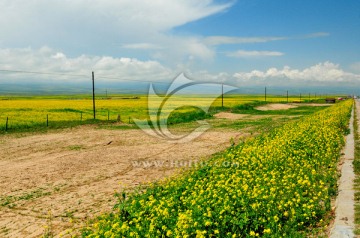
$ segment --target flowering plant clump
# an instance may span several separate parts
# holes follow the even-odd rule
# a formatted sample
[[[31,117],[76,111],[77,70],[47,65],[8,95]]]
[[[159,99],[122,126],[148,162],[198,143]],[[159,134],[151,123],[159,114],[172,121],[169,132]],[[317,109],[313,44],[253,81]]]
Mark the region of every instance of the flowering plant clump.
[[[83,236],[90,237],[257,237],[292,237],[302,236],[299,232],[318,223],[330,209],[330,197],[336,193],[337,164],[344,141],[344,133],[347,129],[348,121],[351,113],[352,101],[348,100],[294,122],[290,122],[270,132],[248,140],[213,158],[204,165],[165,182],[151,185],[144,191],[133,194],[127,199],[124,195],[113,213],[101,216],[89,227],[83,231]]]

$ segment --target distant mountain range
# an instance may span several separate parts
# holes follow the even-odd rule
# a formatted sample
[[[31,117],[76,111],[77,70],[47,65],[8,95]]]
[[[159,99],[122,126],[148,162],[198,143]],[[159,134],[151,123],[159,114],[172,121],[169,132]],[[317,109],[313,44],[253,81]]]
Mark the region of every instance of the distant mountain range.
[[[58,82],[44,83],[30,83],[26,82],[10,83],[0,83],[0,95],[60,95],[83,94],[92,94],[92,86],[91,82],[87,84],[85,83],[62,83]],[[286,95],[287,89],[290,95],[296,95],[303,94],[304,96],[310,93],[313,95],[317,94],[318,95],[332,94],[341,95],[358,95],[357,87],[314,87],[298,86],[293,88],[283,87],[267,87],[267,94],[272,95]],[[122,83],[109,83],[99,82],[95,84],[96,93],[97,95],[124,94],[147,94],[149,89],[149,83],[140,82]],[[241,87],[227,94],[264,94],[265,88],[266,87],[255,86],[251,87]],[[221,92],[221,84],[217,87],[200,89],[196,93],[190,90],[183,93],[187,94],[212,94]],[[170,84],[162,83],[161,84],[155,83],[154,86],[156,93],[165,94]]]

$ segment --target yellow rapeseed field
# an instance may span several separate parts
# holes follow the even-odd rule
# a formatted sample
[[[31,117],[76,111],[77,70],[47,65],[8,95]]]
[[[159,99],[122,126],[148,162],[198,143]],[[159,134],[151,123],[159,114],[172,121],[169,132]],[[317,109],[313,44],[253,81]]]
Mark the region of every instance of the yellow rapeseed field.
[[[74,98],[70,97],[59,98],[55,97],[41,98],[33,97],[24,99],[18,98],[7,100],[0,100],[0,127],[4,127],[7,117],[9,122],[9,127],[14,128],[30,127],[35,127],[39,125],[45,125],[47,118],[51,122],[59,122],[64,123],[72,121],[84,121],[93,119],[92,99],[78,97]],[[101,120],[116,120],[119,114],[122,120],[126,122],[133,118],[144,119],[147,117],[147,111],[148,99],[146,95],[135,97],[131,96],[115,97],[107,100],[101,99],[96,99],[96,119]],[[210,102],[214,99],[210,97],[192,96],[186,96],[182,97],[172,98],[175,107],[180,107],[185,103],[191,102],[195,105],[200,106]],[[243,98],[225,98],[225,106],[230,107],[239,104],[251,101]],[[221,100],[218,98],[212,106],[221,106]],[[190,109],[182,109],[185,111]]]
[[[30,97],[26,98],[16,97],[4,97],[0,98],[0,128],[5,125],[6,117],[9,121],[9,127],[15,128],[18,127],[31,127],[46,124],[47,117],[50,122],[57,122],[84,121],[93,119],[92,101],[89,97],[75,96],[77,97],[65,96],[50,96],[48,97]],[[147,116],[148,96],[144,95],[138,96],[117,96],[109,97],[109,99],[97,98],[96,103],[96,119],[103,120],[107,120],[109,115],[109,120],[116,120],[119,114],[123,122],[128,122],[129,118],[145,119]],[[201,106],[213,101],[214,98],[210,95],[185,95],[172,98],[173,105],[169,106],[181,107],[185,104],[191,103],[195,106]],[[224,98],[224,106],[229,108],[238,105],[254,101],[263,101],[265,96],[239,95],[229,95]],[[287,101],[285,96],[268,96],[267,100],[273,102]],[[217,98],[212,105],[213,108],[222,106],[221,98]],[[288,101],[296,101],[299,97],[290,97]],[[186,108],[179,111],[186,111],[190,108]],[[162,98],[156,100],[164,100]]]

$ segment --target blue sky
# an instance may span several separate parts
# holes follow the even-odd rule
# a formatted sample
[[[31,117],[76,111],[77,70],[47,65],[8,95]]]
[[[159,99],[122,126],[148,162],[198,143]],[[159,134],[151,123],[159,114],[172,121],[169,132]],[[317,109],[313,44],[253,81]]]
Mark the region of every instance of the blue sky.
[[[226,1],[198,0],[158,0],[154,1],[140,0],[96,0],[91,2],[84,0],[30,0],[26,1],[14,0],[2,0],[0,4],[2,11],[0,18],[0,69],[50,72],[88,75],[93,69],[99,76],[111,76],[113,82],[122,79],[161,81],[169,81],[183,71],[193,79],[201,81],[223,82],[236,86],[271,86],[276,87],[285,85],[293,87],[308,86],[356,87],[360,85],[360,0],[337,1],[333,0],[275,0],[271,1],[249,0]],[[40,76],[35,79],[25,75],[2,73],[0,80],[11,79],[14,83],[27,77],[30,80],[83,80],[85,79],[47,78]]]
[[[253,69],[260,69],[264,70],[270,67],[281,67],[285,65],[290,65],[297,68],[304,68],[322,62],[329,61],[339,64],[347,70],[355,62],[359,61],[360,45],[360,1],[313,1],[309,0],[295,1],[278,0],[274,1],[264,1],[255,0],[251,1],[238,1],[225,12],[176,28],[177,33],[190,34],[198,31],[203,36],[215,36],[213,35],[240,37],[279,37],[288,39],[261,43],[223,45],[217,46],[218,56],[216,62],[218,67],[231,71],[240,69],[246,70]],[[244,57],[237,59],[226,57],[223,52],[240,50],[249,51],[276,51],[284,54],[279,57]]]

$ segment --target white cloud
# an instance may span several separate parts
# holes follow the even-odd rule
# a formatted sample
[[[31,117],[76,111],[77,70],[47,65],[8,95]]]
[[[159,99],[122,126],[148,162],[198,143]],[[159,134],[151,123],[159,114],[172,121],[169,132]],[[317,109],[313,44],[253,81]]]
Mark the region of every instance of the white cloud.
[[[53,73],[79,75],[85,75],[77,80],[83,80],[85,80],[87,75],[91,76],[91,71],[95,71],[96,76],[100,79],[105,76],[115,78],[110,80],[119,81],[128,79],[161,81],[171,79],[172,75],[171,70],[165,67],[156,61],[142,61],[137,59],[121,57],[117,58],[106,56],[93,56],[83,55],[76,57],[68,57],[62,52],[57,51],[47,47],[43,47],[37,50],[29,48],[17,49],[0,49],[0,69],[7,70],[45,72]],[[68,77],[43,75],[36,75],[32,78],[40,78],[54,80],[62,80],[67,79],[76,80],[78,79],[72,77]],[[29,78],[29,74],[19,74],[6,74],[15,80],[21,78]],[[103,80],[109,80],[103,78]]]
[[[1,72],[0,82],[15,82],[44,80],[49,81],[80,81],[89,80],[91,76],[91,71],[95,71],[95,76],[98,81],[106,81],[123,82],[127,80],[158,81],[169,82],[178,73],[182,73],[184,68],[178,68],[176,72],[172,69],[166,67],[159,62],[154,60],[143,61],[135,58],[121,57],[80,55],[76,57],[70,57],[63,52],[47,47],[43,47],[39,49],[26,48],[10,49],[0,49],[0,70],[8,70],[33,71],[38,72],[64,74],[65,76],[57,75],[25,74]],[[259,70],[255,70],[247,72],[239,72],[232,74],[225,72],[211,72],[204,70],[184,71],[190,78],[196,81],[223,83],[241,87],[252,86],[301,86],[309,87],[318,85],[323,86],[327,86],[356,87],[360,86],[360,73],[355,73],[347,72],[338,65],[328,61],[303,69],[290,68],[288,65],[282,68],[270,68],[263,71]],[[78,75],[83,75],[78,77],[69,77],[65,74]]]
[[[326,32],[317,32],[309,34],[303,36],[297,37],[300,38],[314,38],[325,37],[330,36],[330,33]]]
[[[204,41],[205,44],[210,45],[234,44],[239,44],[260,43],[264,43],[274,41],[278,41],[296,39],[303,39],[312,38],[325,37],[330,35],[329,33],[325,32],[316,32],[314,33],[313,33],[296,37],[286,36],[277,36],[265,37],[267,36],[261,37],[240,37],[218,36],[213,36],[205,37],[203,41]]]
[[[320,83],[324,84],[341,83],[360,83],[360,75],[347,72],[341,69],[339,65],[328,61],[326,61],[301,70],[297,69],[292,69],[288,66],[286,66],[281,69],[274,68],[270,68],[265,71],[254,70],[250,72],[239,72],[234,74],[233,77],[239,81],[237,82],[246,82],[250,84],[254,83],[255,84],[259,82],[264,83],[277,84],[285,82],[289,84],[305,84],[309,86],[309,83]]]
[[[156,59],[162,62],[166,62],[167,64],[171,64],[177,66],[181,62],[187,62],[190,60],[194,60],[211,61],[215,56],[215,51],[207,46],[201,42],[201,40],[195,37],[182,37],[179,36],[175,37],[165,37],[160,39],[167,47],[160,51],[156,51],[152,56]],[[163,42],[168,42],[166,44]]]
[[[233,3],[221,4],[216,4],[211,0],[198,1],[186,0],[174,0],[170,1],[164,0],[151,1],[143,0],[124,0],[120,1],[108,0],[95,1],[79,0],[75,1],[67,0],[29,0],[25,2],[21,0],[5,0],[0,3],[2,11],[0,23],[5,26],[5,22],[11,20],[17,26],[24,27],[33,24],[42,27],[50,28],[55,26],[66,27],[70,26],[74,29],[91,30],[86,27],[93,27],[93,31],[97,28],[108,28],[109,26],[102,23],[111,23],[110,28],[117,29],[123,34],[136,33],[136,30],[161,32],[205,17],[225,10],[230,7]],[[132,32],[121,32],[121,30],[132,30]],[[15,25],[11,25],[6,28],[11,29]],[[45,18],[49,22],[42,22]],[[12,30],[13,34],[17,30]],[[77,26],[83,26],[78,29]],[[72,24],[68,25],[71,21]]]
[[[215,73],[211,73],[205,70],[199,70],[201,71],[192,72],[188,72],[186,75],[190,78],[196,81],[209,82],[222,83],[231,78],[231,75],[229,73],[225,72]]]
[[[360,73],[360,62],[355,62],[350,65],[350,69],[355,72]]]
[[[215,73],[204,70],[189,72],[186,73],[190,78],[199,81],[213,82],[229,84],[229,85],[241,87],[254,86],[266,86],[266,85],[279,87],[286,86],[291,86],[295,87],[299,86],[303,87],[322,86],[328,87],[341,86],[348,87],[360,86],[360,74],[355,74],[344,70],[337,64],[328,61],[316,64],[303,69],[298,69],[285,66],[282,68],[277,68],[273,67],[263,71],[261,70],[254,70],[247,72],[239,72],[232,74],[232,75],[226,72],[219,72]]]
[[[202,60],[211,61],[216,57],[216,45],[229,44],[260,43],[292,39],[296,37],[277,36],[263,37],[242,37],[214,36],[206,37],[174,34],[176,27],[225,11],[234,4],[236,0],[228,0],[219,2],[215,0],[203,0],[199,1],[187,0],[158,0],[154,1],[142,0],[95,0],[91,1],[85,0],[29,0],[25,1],[19,0],[1,0],[0,5],[1,12],[0,17],[0,48],[25,47],[39,48],[46,45],[59,49],[71,56],[84,54],[93,55],[129,56],[134,54],[138,57],[155,59],[170,67],[190,61]],[[318,32],[302,37],[320,37],[328,35],[328,33]],[[257,54],[279,54],[268,52],[260,52]]]
[[[116,55],[124,49],[145,49],[158,50],[157,55],[162,55],[170,62],[180,60],[189,56],[202,58],[206,56],[214,55],[213,50],[198,40],[194,41],[193,37],[177,36],[170,32],[176,27],[224,11],[235,2],[230,0],[226,3],[219,4],[212,0],[195,1],[191,0],[158,0],[154,1],[142,0],[123,0],[119,1],[109,0],[78,0],[74,1],[66,0],[29,0],[25,2],[21,0],[2,0],[0,4],[1,13],[0,18],[1,48],[32,46],[36,48],[46,45],[77,54],[86,54],[100,55],[106,53]]]
[[[161,49],[163,48],[159,46],[154,44],[146,43],[135,43],[133,44],[125,44],[122,46],[123,48],[132,49],[138,49],[142,50],[153,49]]]
[[[237,50],[239,51],[231,52],[226,53],[227,56],[232,57],[236,57],[240,58],[241,57],[245,58],[250,57],[261,57],[276,56],[280,56],[284,55],[284,53],[276,51],[253,51]]]
[[[219,36],[209,36],[211,37],[207,37],[204,39],[204,43],[210,45],[232,44],[236,44],[255,43],[262,43],[266,42],[283,40],[290,39],[287,37],[239,37]]]

